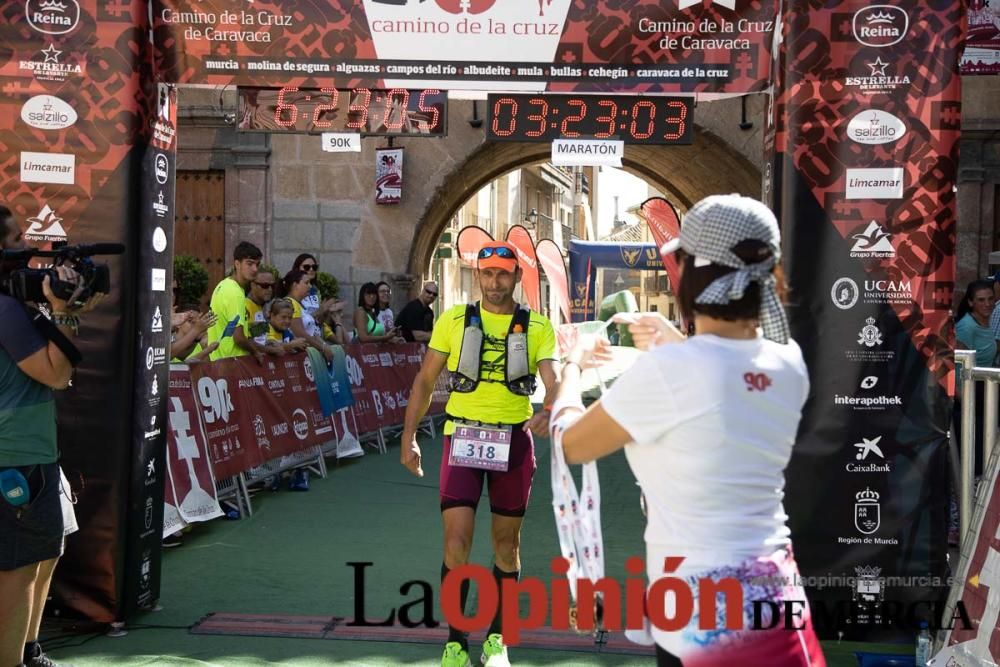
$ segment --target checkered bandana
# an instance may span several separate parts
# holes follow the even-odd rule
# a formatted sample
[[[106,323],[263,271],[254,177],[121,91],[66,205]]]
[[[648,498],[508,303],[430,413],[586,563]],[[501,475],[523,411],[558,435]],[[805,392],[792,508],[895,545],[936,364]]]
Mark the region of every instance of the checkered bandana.
[[[760,202],[753,199],[734,194],[710,196],[695,204],[684,217],[679,238],[668,243],[664,250],[673,252],[678,246],[694,257],[696,267],[713,263],[738,269],[715,280],[695,299],[698,304],[723,305],[742,298],[748,285],[753,281],[761,285],[761,304],[760,321],[765,337],[784,345],[790,336],[786,316],[776,290],[776,281],[771,271],[780,259],[780,235],[776,219],[770,209]],[[771,251],[771,257],[763,257],[760,262],[748,264],[732,251],[743,240],[756,240],[764,243]]]

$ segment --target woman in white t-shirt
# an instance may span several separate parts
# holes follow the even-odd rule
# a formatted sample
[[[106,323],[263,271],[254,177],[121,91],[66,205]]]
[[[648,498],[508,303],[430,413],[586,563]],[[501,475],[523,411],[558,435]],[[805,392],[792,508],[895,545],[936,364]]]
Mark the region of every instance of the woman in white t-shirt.
[[[676,294],[683,316],[695,324],[695,335],[687,339],[658,315],[617,316],[627,322],[638,346],[652,348],[585,412],[579,397],[579,372],[607,354],[607,344],[585,337],[564,363],[560,392],[552,408],[554,446],[562,446],[567,463],[585,463],[623,449],[644,495],[647,517],[645,534],[650,624],[660,666],[706,667],[724,664],[775,667],[819,667],[825,664],[797,576],[783,504],[784,476],[809,388],[808,373],[798,345],[790,338],[774,272],[780,257],[779,231],[773,213],[758,201],[734,195],[708,197],[692,207],[685,218],[680,237],[664,250],[681,249],[682,276]],[[699,581],[704,577],[738,579],[743,592],[742,628],[753,628],[754,601],[771,601],[782,611],[775,630],[757,631],[726,628],[725,604],[735,598],[716,596],[719,603],[711,629],[699,629]],[[652,583],[668,576],[686,581],[693,595],[692,620],[680,630],[663,631],[662,610],[674,619],[674,597]],[[789,601],[800,617],[788,619],[801,629],[785,630],[784,602]],[[683,558],[679,566],[664,573],[667,558]],[[767,627],[770,607],[759,603]]]

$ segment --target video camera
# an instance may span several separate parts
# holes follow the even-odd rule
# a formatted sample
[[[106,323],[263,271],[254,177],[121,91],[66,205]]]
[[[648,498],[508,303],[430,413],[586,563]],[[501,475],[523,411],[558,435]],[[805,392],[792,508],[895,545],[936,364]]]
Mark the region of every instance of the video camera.
[[[106,265],[96,265],[90,257],[97,255],[113,255],[125,253],[125,246],[121,244],[104,243],[68,246],[64,242],[47,251],[31,248],[12,250],[0,250],[0,265],[13,262],[18,267],[0,274],[0,291],[19,301],[41,303],[47,301],[43,289],[43,279],[49,275],[51,292],[59,299],[68,300],[77,292],[78,286],[73,283],[60,280],[54,268],[28,268],[27,263],[34,257],[53,258],[52,266],[69,266],[82,277],[82,287],[72,306],[81,306],[96,293],[110,293],[110,271]]]

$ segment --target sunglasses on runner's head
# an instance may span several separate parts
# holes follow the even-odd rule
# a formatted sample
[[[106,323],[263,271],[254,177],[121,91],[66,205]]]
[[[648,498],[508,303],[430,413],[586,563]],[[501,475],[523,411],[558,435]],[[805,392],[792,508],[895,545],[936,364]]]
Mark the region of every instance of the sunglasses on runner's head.
[[[500,246],[502,247],[488,247],[480,249],[478,256],[479,259],[486,259],[494,255],[501,258],[508,259],[516,259],[514,253],[508,248]]]

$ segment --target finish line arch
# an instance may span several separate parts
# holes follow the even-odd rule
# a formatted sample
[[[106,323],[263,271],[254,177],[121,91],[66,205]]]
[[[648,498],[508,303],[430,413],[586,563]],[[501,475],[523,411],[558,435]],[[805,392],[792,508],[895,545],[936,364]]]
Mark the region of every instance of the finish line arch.
[[[686,146],[668,146],[626,145],[622,169],[646,180],[659,190],[672,196],[683,210],[705,196],[721,192],[733,192],[760,197],[761,173],[754,165],[719,138],[701,129],[696,129],[694,144]],[[430,264],[440,236],[457,210],[480,189],[507,172],[529,164],[548,161],[551,157],[551,145],[540,143],[487,143],[483,144],[449,174],[428,202],[414,235],[408,262],[408,273],[417,276],[425,274]]]

